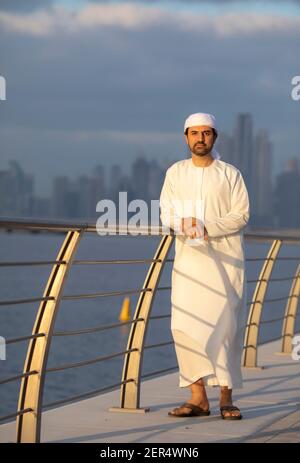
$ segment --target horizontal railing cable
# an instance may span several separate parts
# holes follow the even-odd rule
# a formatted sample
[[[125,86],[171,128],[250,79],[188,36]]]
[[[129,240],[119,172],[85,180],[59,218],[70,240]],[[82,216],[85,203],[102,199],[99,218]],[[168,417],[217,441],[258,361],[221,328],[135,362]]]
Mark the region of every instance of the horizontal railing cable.
[[[154,344],[144,346],[144,349],[147,349],[159,347],[173,344],[175,342],[173,341],[167,341],[169,342],[165,342]]]
[[[115,291],[106,292],[94,293],[83,294],[71,295],[66,295],[61,298],[63,300],[67,300],[86,299],[91,298],[106,297],[123,295],[147,292],[151,292],[152,290],[151,288],[147,288],[143,289],[144,288],[135,290]]]
[[[300,275],[296,276],[289,277],[277,278],[270,278],[269,281],[289,281],[294,280],[300,278]]]
[[[123,259],[101,260],[74,260],[72,264],[75,265],[84,265],[113,264],[124,264],[147,263],[160,263],[163,261],[160,259],[154,259],[148,258],[150,259]],[[48,261],[14,261],[0,262],[0,267],[28,266],[54,265],[57,264],[66,264],[66,261],[62,260],[52,260]]]
[[[106,391],[114,389],[122,385],[130,382],[134,382],[134,379],[128,379],[113,385],[107,386],[103,388],[92,391],[78,395],[65,399],[43,405],[42,409],[44,410],[44,409],[52,407],[66,403],[76,401],[97,395]]]
[[[115,291],[94,293],[90,293],[71,295],[65,295],[60,299],[64,300],[89,299],[90,298],[106,297],[117,296],[129,294],[133,294],[149,292],[153,290],[150,288],[143,288],[134,290]],[[0,306],[9,305],[14,305],[23,304],[31,302],[44,301],[54,300],[54,297],[44,297],[40,298],[36,298],[24,299],[0,301]],[[288,297],[265,300],[264,302],[271,302],[279,300],[284,300],[293,297],[297,296],[286,296]],[[170,290],[171,286],[166,287],[159,287],[155,290]],[[253,303],[250,300],[247,304]]]
[[[265,299],[264,302],[273,302],[282,301],[293,298],[293,297],[297,297],[297,295],[290,295],[288,296],[275,298],[269,299]]]
[[[113,358],[126,354],[130,352],[138,351],[137,347],[132,349],[129,349],[125,351],[119,352],[105,356],[98,357],[94,359],[79,362],[70,364],[63,365],[46,369],[46,373],[61,371],[68,369],[80,367],[93,364]]]
[[[90,333],[98,332],[115,328],[135,323],[142,321],[144,321],[144,318],[137,318],[137,319],[119,323],[117,323],[109,325],[103,325],[91,328],[84,329],[80,330],[69,331],[57,332],[53,333],[53,336],[68,336],[85,334]]]
[[[176,366],[175,366],[160,370],[158,370],[154,372],[149,373],[141,375],[141,378],[144,378],[156,375],[157,374],[163,373],[174,370],[178,369],[178,365]]]
[[[281,317],[273,319],[272,319],[261,321],[260,320],[260,324],[266,324],[273,323],[275,322],[284,320],[286,318],[295,318],[293,317]]]
[[[124,259],[120,260],[75,260],[73,261],[73,265],[85,265],[92,264],[90,265],[97,264],[123,264],[144,263],[149,263],[162,262],[162,260],[160,259]]]
[[[12,339],[8,339],[6,340],[6,344],[11,344],[21,342],[28,340],[35,339],[40,337],[44,337],[47,335],[44,333],[38,333],[33,335],[16,338]]]
[[[39,266],[43,265],[66,264],[66,261],[62,260],[56,260],[54,261],[20,261],[0,262],[0,267],[4,267],[21,266]]]
[[[266,320],[264,321],[260,321],[259,324],[255,322],[248,323],[241,328],[245,328],[251,326],[258,326],[261,324],[265,324],[272,323],[274,322],[283,320],[289,318],[298,318],[293,314],[289,314],[275,319]]]
[[[28,409],[24,409],[9,415],[3,416],[0,417],[0,422],[3,421],[9,420],[9,419],[17,417],[22,415],[26,413],[32,412],[34,410],[31,408],[26,408]]]
[[[1,300],[0,302],[0,306],[24,304],[32,302],[39,302],[44,301],[55,300],[55,298],[51,296],[47,297],[33,298],[20,299],[14,300]]]
[[[11,382],[24,378],[29,377],[29,376],[38,374],[38,371],[34,371],[36,370],[32,371],[18,375],[4,379],[5,380],[0,380],[0,385],[10,382]]]
[[[168,286],[164,287],[158,287],[157,286],[156,291],[163,290],[170,290],[171,288],[171,286]]]
[[[253,258],[245,258],[246,261],[271,261],[288,260],[300,260],[300,257],[278,257],[274,258],[270,257],[257,257]]]
[[[261,278],[262,279],[247,280],[247,283],[267,282],[269,282],[276,281],[274,282],[281,281],[289,281],[294,280],[298,278],[300,278],[300,276],[293,276],[293,277],[275,278],[270,278],[269,280]]]
[[[150,320],[157,319],[170,318],[171,316],[171,314],[166,314],[166,315],[150,316],[149,318]]]
[[[278,298],[266,299],[263,301],[256,300],[252,301],[247,301],[247,305],[254,304],[262,304],[268,302],[273,302],[282,301],[296,297],[297,299],[297,295],[290,295],[288,296],[280,297]]]

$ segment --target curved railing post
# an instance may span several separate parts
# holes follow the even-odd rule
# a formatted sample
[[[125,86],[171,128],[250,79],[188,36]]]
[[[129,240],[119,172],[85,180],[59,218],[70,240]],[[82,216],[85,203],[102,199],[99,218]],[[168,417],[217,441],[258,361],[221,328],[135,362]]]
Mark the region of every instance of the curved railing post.
[[[243,358],[242,363],[244,367],[257,367],[257,347],[260,321],[265,297],[269,282],[275,262],[279,252],[282,242],[281,240],[275,239],[272,243],[269,251],[264,263],[255,289],[250,308],[245,334]]]
[[[288,354],[292,352],[292,338],[294,337],[295,329],[295,324],[299,299],[300,289],[300,265],[298,265],[293,282],[291,286],[289,297],[287,301],[282,331],[282,353]]]
[[[144,344],[148,324],[152,306],[156,291],[165,262],[174,239],[174,235],[165,235],[161,240],[155,253],[154,260],[151,264],[143,286],[143,292],[141,292],[134,315],[128,340],[127,350],[134,349],[134,351],[125,354],[123,369],[122,383],[130,379],[131,381],[122,384],[120,396],[120,407],[110,407],[108,411],[147,412],[150,408],[140,408],[140,394],[141,372],[143,356]],[[133,323],[140,318],[144,320]]]
[[[23,373],[25,374],[31,371],[36,371],[36,374],[22,378],[20,389],[19,398],[18,410],[29,409],[33,410],[17,417],[16,425],[17,437],[16,439],[18,443],[28,442],[40,442],[41,417],[43,392],[45,376],[45,372],[51,341],[55,320],[66,279],[81,237],[84,231],[76,231],[69,231],[61,247],[57,257],[57,261],[64,261],[54,265],[47,283],[43,296],[52,299],[41,302],[35,322],[32,334],[44,334],[44,336],[33,339],[29,342]]]

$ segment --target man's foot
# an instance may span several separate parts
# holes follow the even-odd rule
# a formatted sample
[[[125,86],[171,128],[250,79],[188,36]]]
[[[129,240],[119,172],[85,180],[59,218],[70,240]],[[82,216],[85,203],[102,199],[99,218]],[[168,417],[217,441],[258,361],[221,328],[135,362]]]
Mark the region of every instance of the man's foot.
[[[221,387],[220,402],[220,409],[221,415],[223,419],[237,420],[242,418],[242,416],[238,407],[234,406],[232,402],[232,390],[227,387]]]
[[[207,402],[193,403],[190,401],[186,401],[182,406],[178,407],[177,407],[172,411],[167,414],[170,416],[180,417],[197,416],[207,416],[210,414],[209,407],[209,403]]]
[[[239,420],[242,419],[242,416],[238,407],[234,406],[232,404],[230,405],[220,406],[221,415],[223,419],[235,420]]]

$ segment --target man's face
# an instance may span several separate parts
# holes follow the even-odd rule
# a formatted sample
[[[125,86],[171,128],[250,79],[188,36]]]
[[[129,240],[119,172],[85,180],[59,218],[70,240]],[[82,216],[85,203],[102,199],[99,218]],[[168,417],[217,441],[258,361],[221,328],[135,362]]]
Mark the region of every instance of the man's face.
[[[193,126],[188,129],[188,134],[184,136],[186,137],[186,141],[192,153],[200,157],[204,156],[210,153],[213,147],[216,138],[212,128],[208,126]]]

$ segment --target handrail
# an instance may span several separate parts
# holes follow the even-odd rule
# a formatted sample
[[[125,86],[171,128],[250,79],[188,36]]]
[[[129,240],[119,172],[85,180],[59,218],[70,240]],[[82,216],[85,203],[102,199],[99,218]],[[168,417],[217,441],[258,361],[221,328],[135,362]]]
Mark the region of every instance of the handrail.
[[[89,393],[76,396],[46,405],[42,404],[44,383],[46,373],[54,372],[107,360],[112,357],[124,355],[124,361],[122,381],[113,387],[121,386],[120,395],[120,406],[110,408],[111,411],[145,412],[149,408],[140,408],[140,385],[143,378],[174,370],[177,366],[141,375],[144,350],[171,345],[173,340],[145,346],[145,338],[149,322],[155,319],[170,318],[170,314],[151,316],[151,309],[157,291],[171,290],[171,286],[159,287],[159,281],[165,264],[174,261],[168,255],[174,240],[174,232],[166,230],[161,226],[139,228],[140,235],[161,236],[154,258],[150,259],[74,260],[76,250],[84,233],[97,233],[96,225],[87,223],[16,220],[9,218],[0,218],[0,230],[14,230],[67,233],[56,260],[12,262],[0,262],[0,267],[52,265],[52,270],[42,297],[4,301],[0,301],[0,306],[39,301],[40,305],[33,330],[32,335],[6,340],[9,344],[30,340],[23,373],[19,375],[0,381],[0,385],[9,382],[22,379],[17,413],[0,418],[0,422],[11,417],[17,417],[17,442],[39,442],[42,409],[86,397],[108,390],[109,386]],[[279,251],[283,242],[289,244],[300,243],[300,231],[291,231],[277,232],[268,230],[263,232],[244,232],[245,240],[271,243],[270,249],[266,257],[245,258],[250,262],[264,262],[258,280],[248,280],[247,283],[256,283],[256,287],[251,301],[246,303],[250,305],[248,322],[245,326],[245,340],[243,362],[244,367],[257,367],[258,334],[260,325],[283,321],[282,331],[283,353],[291,353],[291,341],[294,334],[300,288],[300,265],[294,277],[271,278],[272,270],[277,261],[299,260],[299,257],[280,257]],[[101,297],[107,297],[135,293],[140,294],[133,319],[125,322],[70,331],[54,332],[54,325],[60,301]],[[151,264],[142,288],[130,290],[71,295],[63,295],[63,288],[72,265],[137,264],[142,263]],[[47,368],[47,361],[52,337],[80,335],[116,328],[123,325],[131,325],[126,351],[124,351],[76,363]],[[264,303],[287,300],[286,311],[284,317],[260,321]],[[293,281],[289,296],[269,299],[265,297],[269,283],[273,281]],[[122,225],[100,229],[118,235],[130,235],[132,230]]]
[[[119,234],[121,233],[127,236],[137,234],[137,228],[124,225],[119,225],[104,227],[97,227],[94,223],[67,221],[58,221],[23,219],[13,220],[9,217],[0,217],[0,229],[9,230],[26,230],[31,231],[33,230],[57,232],[76,230],[82,230],[89,233],[106,232]],[[264,241],[269,240],[273,241],[275,238],[284,240],[287,242],[294,242],[299,243],[300,237],[299,230],[292,230],[288,229],[284,230],[280,233],[272,229],[267,232],[262,232],[253,228],[248,232],[246,228],[244,235],[246,239],[256,241]],[[173,229],[167,230],[162,225],[138,227],[138,234],[155,236],[162,235],[174,235]]]
[[[43,393],[45,377],[45,373],[53,330],[55,321],[65,282],[75,254],[77,247],[82,236],[82,231],[73,230],[68,232],[59,252],[57,258],[58,261],[66,260],[67,264],[55,264],[48,280],[44,293],[44,297],[53,299],[41,301],[33,330],[33,335],[43,333],[47,334],[45,336],[30,340],[24,367],[24,373],[33,370],[37,370],[39,374],[22,378],[19,397],[19,402],[18,409],[20,410],[29,408],[33,411],[17,417],[17,442],[40,442],[41,420]]]
[[[250,308],[248,320],[249,326],[246,327],[244,343],[247,346],[243,353],[243,365],[247,367],[257,367],[257,349],[259,329],[259,323],[261,318],[265,296],[267,291],[269,279],[270,279],[274,265],[282,244],[282,240],[276,238],[272,243],[266,260],[263,265],[259,278],[260,281],[257,284],[254,292],[253,301]]]
[[[122,264],[150,263],[156,261],[153,259],[126,259],[122,260],[74,260],[72,265],[85,265]],[[14,261],[10,262],[1,262],[0,267],[23,266],[35,266],[59,264],[66,264],[66,261]],[[299,260],[300,256],[296,257],[280,257],[276,260]],[[246,258],[245,261],[265,261],[265,258]],[[173,262],[175,259],[166,259],[165,263],[166,262]]]
[[[284,323],[282,329],[282,353],[290,353],[292,350],[292,340],[294,335],[295,329],[295,323],[300,291],[300,264],[299,264],[296,271],[294,281],[291,287],[289,297],[287,301],[285,312]]]
[[[141,372],[144,348],[144,344],[153,302],[156,291],[164,266],[164,262],[167,257],[174,239],[174,236],[167,235],[162,237],[154,257],[156,261],[151,264],[147,275],[145,279],[143,288],[151,291],[142,292],[137,303],[133,319],[141,318],[145,321],[132,325],[127,344],[127,349],[135,348],[138,350],[133,354],[126,354],[124,361],[122,380],[124,381],[130,377],[136,380],[131,383],[126,383],[121,387],[120,402],[120,407],[111,407],[109,411],[129,410],[143,412],[150,410],[147,408],[140,408],[140,392]]]

